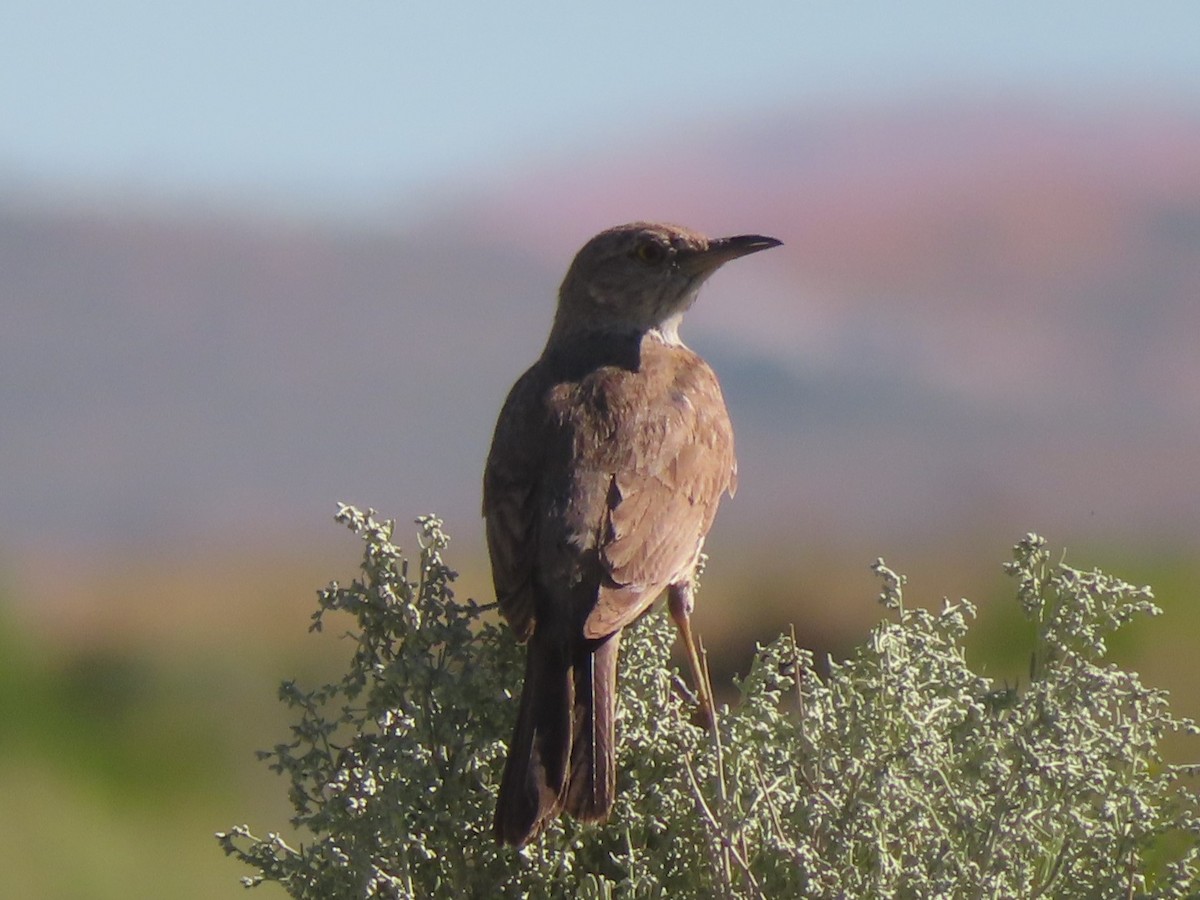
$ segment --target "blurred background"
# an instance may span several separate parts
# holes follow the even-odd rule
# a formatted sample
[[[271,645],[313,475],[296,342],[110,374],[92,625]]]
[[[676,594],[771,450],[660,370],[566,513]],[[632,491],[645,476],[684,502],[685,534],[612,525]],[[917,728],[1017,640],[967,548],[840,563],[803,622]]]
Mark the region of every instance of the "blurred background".
[[[726,268],[706,287],[683,332],[720,374],[739,438],[740,490],[718,516],[697,617],[720,679],[744,669],[755,644],[791,624],[820,655],[846,653],[879,616],[869,564],[878,556],[909,575],[912,602],[967,596],[983,605],[971,660],[998,679],[1023,675],[1027,638],[999,565],[1025,531],[1040,531],[1074,563],[1153,585],[1167,614],[1122,636],[1115,655],[1173,694],[1179,712],[1200,715],[1194,593],[1200,557],[1200,10],[1190,3],[762,3],[717,9],[693,3],[323,4],[119,1],[91,7],[50,0],[0,9],[0,623],[0,860],[7,896],[68,897],[240,897],[240,867],[222,857],[211,833],[243,821],[260,833],[287,826],[285,787],[252,756],[287,734],[274,689],[285,676],[311,681],[335,671],[347,649],[332,635],[306,634],[317,588],[355,573],[358,544],[331,519],[338,500],[379,508],[411,547],[409,520],[430,511],[446,518],[462,594],[491,599],[478,507],[480,474],[493,423],[508,386],[541,351],[559,282],[573,252],[600,228],[638,218],[674,220],[715,235],[757,232],[782,238],[785,247]]]

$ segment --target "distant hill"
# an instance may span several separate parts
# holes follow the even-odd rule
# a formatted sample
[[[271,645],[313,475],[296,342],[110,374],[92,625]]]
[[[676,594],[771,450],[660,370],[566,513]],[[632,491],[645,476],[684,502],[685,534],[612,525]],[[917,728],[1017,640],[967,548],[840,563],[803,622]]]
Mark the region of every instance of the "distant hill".
[[[934,537],[965,527],[1058,529],[1055,538],[1200,539],[1200,115],[1163,106],[1079,109],[1009,100],[839,111],[781,110],[736,124],[632,141],[626,154],[533,162],[491,191],[465,196],[448,188],[442,213],[388,226],[347,227],[176,210],[171,214],[107,205],[0,203],[0,541],[137,542],[252,533],[274,519],[289,535],[324,529],[336,498],[374,504],[397,516],[437,510],[470,542],[478,542],[478,472],[507,386],[541,349],[558,282],[574,248],[599,228],[632,218],[673,218],[715,233],[760,232],[783,238],[786,247],[730,267],[706,288],[683,333],[718,368],[738,430],[742,488],[717,525],[725,536],[775,532]]]

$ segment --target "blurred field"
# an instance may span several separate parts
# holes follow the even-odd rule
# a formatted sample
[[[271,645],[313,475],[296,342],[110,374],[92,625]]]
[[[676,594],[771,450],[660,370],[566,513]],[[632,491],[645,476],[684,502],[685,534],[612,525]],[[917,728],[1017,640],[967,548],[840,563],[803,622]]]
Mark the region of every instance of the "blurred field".
[[[295,676],[308,683],[335,672],[343,653],[334,628],[319,636],[307,633],[317,587],[355,573],[357,545],[331,525],[327,545],[286,550],[255,548],[210,550],[203,557],[93,560],[86,569],[56,566],[51,559],[9,570],[0,626],[0,789],[7,800],[0,830],[0,864],[5,872],[6,895],[46,898],[241,897],[240,867],[222,856],[211,834],[244,821],[257,831],[288,831],[285,785],[254,759],[254,751],[286,737],[287,720],[274,698],[279,680]],[[794,623],[803,643],[834,656],[847,652],[879,615],[866,548],[821,546],[814,541],[787,548],[714,548],[699,601],[698,620],[719,684],[744,668],[755,645]],[[1165,615],[1122,636],[1113,652],[1118,660],[1141,671],[1149,684],[1171,689],[1177,712],[1200,717],[1194,637],[1200,630],[1200,610],[1191,596],[1200,568],[1195,556],[1169,549],[1154,554],[1092,547],[1069,549],[1068,562],[1154,585]],[[970,647],[975,664],[996,677],[1024,680],[1028,631],[1011,602],[1011,589],[1000,569],[1008,547],[997,541],[987,562],[976,564],[984,549],[965,541],[959,548],[900,548],[887,562],[911,576],[907,599],[916,604],[967,595],[983,607]],[[482,561],[457,561],[452,546],[449,561],[462,569],[461,593],[488,598]],[[1196,759],[1197,748],[1175,744],[1171,755]],[[261,896],[283,896],[276,888],[264,888]]]
[[[8,813],[0,826],[0,859],[9,896],[49,898],[200,897],[240,896],[238,867],[223,858],[211,833],[244,821],[286,833],[289,810],[281,783],[254,759],[254,751],[286,738],[287,720],[274,698],[279,680],[295,675],[310,682],[335,670],[336,638],[306,633],[315,589],[333,577],[353,573],[352,555],[338,563],[331,548],[325,566],[312,555],[220,552],[198,559],[107,560],[69,571],[44,561],[9,588],[0,629],[0,786]]]

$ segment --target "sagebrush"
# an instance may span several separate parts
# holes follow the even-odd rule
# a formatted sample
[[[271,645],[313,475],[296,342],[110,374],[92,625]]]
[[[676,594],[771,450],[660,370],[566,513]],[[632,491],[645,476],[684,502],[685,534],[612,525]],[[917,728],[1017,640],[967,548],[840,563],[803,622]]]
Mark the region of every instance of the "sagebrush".
[[[321,591],[314,629],[334,614],[349,624],[351,657],[341,681],[308,690],[286,681],[279,695],[298,715],[289,738],[261,756],[289,782],[294,840],[238,827],[217,835],[226,852],[252,867],[247,886],[276,882],[295,898],[490,897],[678,898],[743,897],[1184,897],[1200,895],[1200,808],[1189,768],[1166,765],[1158,747],[1167,734],[1198,730],[1171,713],[1167,696],[1105,660],[1106,638],[1134,617],[1157,614],[1149,589],[1054,562],[1042,538],[1026,535],[1008,565],[1023,612],[1038,626],[1029,681],[1018,690],[977,674],[966,663],[962,642],[976,609],[966,600],[932,611],[904,604],[903,579],[877,561],[886,616],[852,655],[818,678],[809,653],[788,633],[759,648],[734,704],[722,708],[712,732],[694,725],[687,689],[669,664],[674,632],[666,615],[652,613],[626,632],[620,678],[618,799],[608,825],[582,826],[562,818],[522,852],[495,845],[490,824],[521,676],[523,651],[483,605],[455,600],[440,521],[422,517],[412,564],[392,541],[394,524],[345,505],[337,516],[365,542],[361,579]]]

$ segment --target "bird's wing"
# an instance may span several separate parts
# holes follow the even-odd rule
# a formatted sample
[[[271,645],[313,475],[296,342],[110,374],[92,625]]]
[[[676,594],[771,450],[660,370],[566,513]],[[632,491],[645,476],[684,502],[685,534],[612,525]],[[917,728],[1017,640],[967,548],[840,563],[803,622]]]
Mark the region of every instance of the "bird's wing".
[[[671,380],[668,389],[652,392],[658,401],[632,405],[624,419],[629,436],[617,442],[629,448],[610,476],[607,507],[599,541],[600,560],[607,576],[599,587],[597,601],[583,626],[587,638],[603,637],[631,622],[670,584],[691,576],[704,538],[711,525],[722,493],[735,489],[736,471],[732,429],[715,375],[699,358],[680,348],[670,350],[678,358],[667,370]],[[655,373],[650,369],[643,374],[652,380]]]
[[[544,443],[539,437],[543,419],[540,401],[543,379],[536,365],[525,373],[512,388],[499,416],[484,473],[483,512],[494,586],[499,609],[520,641],[526,640],[532,632],[535,616],[534,581],[538,542],[538,480]]]

